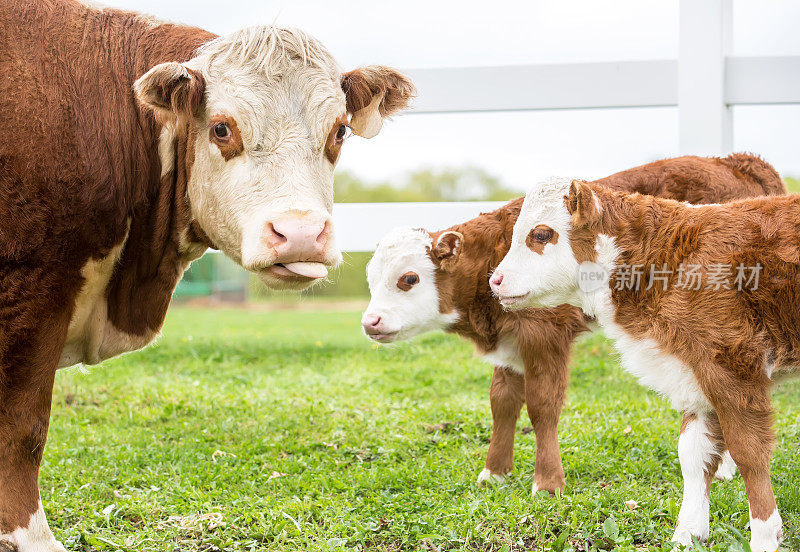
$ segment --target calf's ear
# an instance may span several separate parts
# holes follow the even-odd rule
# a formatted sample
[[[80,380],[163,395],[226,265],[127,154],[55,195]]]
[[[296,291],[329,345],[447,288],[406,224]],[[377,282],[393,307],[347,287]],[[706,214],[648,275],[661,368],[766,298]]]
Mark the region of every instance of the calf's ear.
[[[371,138],[377,135],[381,128],[383,119],[407,107],[410,100],[416,95],[416,89],[410,80],[403,74],[391,68],[377,65],[372,65],[344,73],[341,78],[341,85],[346,97],[347,111],[351,114],[350,127],[355,134],[367,138]]]
[[[572,217],[573,223],[584,224],[592,224],[599,219],[599,214],[594,195],[588,183],[584,181],[577,180],[573,180],[570,186],[568,195],[564,196],[565,206]]]
[[[137,98],[143,105],[152,110],[159,121],[166,122],[195,115],[198,113],[204,97],[205,83],[201,73],[176,62],[169,62],[155,66],[137,80],[134,84],[134,90]]]
[[[431,253],[435,261],[444,268],[450,263],[454,262],[459,256],[464,239],[461,233],[454,231],[445,231],[437,239]]]

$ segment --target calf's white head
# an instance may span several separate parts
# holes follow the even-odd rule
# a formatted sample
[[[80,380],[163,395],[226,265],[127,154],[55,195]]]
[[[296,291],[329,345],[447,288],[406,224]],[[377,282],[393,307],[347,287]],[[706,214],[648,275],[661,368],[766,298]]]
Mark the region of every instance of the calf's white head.
[[[591,190],[585,183],[559,178],[552,178],[542,182],[528,192],[513,231],[512,243],[507,254],[490,277],[492,291],[506,308],[515,310],[530,307],[555,307],[565,303],[579,306],[580,291],[578,276],[581,261],[590,259],[578,259],[571,241],[575,236],[575,229],[585,228],[588,222],[592,222],[599,209]]]
[[[371,297],[370,302],[362,317],[362,324],[365,334],[371,339],[384,343],[407,339],[426,332],[446,328],[455,322],[458,316],[456,312],[441,312],[439,291],[437,287],[436,270],[443,263],[456,257],[464,237],[457,232],[447,231],[437,237],[435,243],[431,235],[424,229],[404,228],[393,229],[381,241],[367,267],[367,276]]]
[[[330,218],[333,202],[333,171],[348,130],[369,139],[378,133],[383,118],[405,107],[414,93],[413,85],[401,73],[382,66],[370,66],[342,74],[330,54],[319,42],[297,30],[268,27],[252,27],[211,41],[200,48],[194,58],[185,63],[169,62],[154,67],[134,83],[137,96],[163,125],[159,150],[162,160],[162,177],[171,170],[180,132],[186,135],[187,194],[193,218],[210,242],[248,270],[256,271],[268,287],[300,290],[328,274],[326,269],[341,262]]]

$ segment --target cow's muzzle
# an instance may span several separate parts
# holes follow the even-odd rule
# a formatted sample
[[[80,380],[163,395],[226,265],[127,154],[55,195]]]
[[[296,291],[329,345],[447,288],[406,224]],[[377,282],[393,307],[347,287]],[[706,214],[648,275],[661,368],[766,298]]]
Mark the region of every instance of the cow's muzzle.
[[[245,268],[259,273],[270,287],[282,287],[301,288],[326,277],[328,273],[328,267],[338,264],[340,255],[333,242],[333,231],[330,216],[325,213],[313,212],[292,212],[268,219],[262,226],[259,237],[252,243],[243,247],[242,263]]]

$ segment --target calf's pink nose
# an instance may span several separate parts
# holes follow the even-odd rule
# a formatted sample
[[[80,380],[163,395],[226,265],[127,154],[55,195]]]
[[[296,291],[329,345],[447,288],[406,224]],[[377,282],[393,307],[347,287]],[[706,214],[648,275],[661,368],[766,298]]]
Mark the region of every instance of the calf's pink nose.
[[[276,263],[285,263],[301,261],[323,262],[325,249],[331,233],[329,218],[320,216],[306,215],[301,217],[290,216],[267,222],[264,228],[264,239],[274,250],[276,254]]]
[[[499,287],[502,283],[503,279],[503,275],[500,273],[495,273],[491,276],[490,281],[490,285],[493,287]]]
[[[366,315],[362,321],[362,325],[365,330],[373,329],[377,328],[380,324],[382,320],[380,316],[374,315]]]

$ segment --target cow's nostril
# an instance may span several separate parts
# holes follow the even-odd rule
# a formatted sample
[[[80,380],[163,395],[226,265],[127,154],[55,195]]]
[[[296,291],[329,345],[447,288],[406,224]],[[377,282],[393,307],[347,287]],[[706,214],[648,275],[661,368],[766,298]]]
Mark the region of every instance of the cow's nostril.
[[[289,215],[273,220],[265,222],[263,243],[272,248],[275,254],[273,262],[291,263],[296,262],[307,262],[322,263],[326,262],[326,250],[333,237],[333,228],[327,217],[312,213],[305,215]]]
[[[494,286],[499,286],[501,285],[503,280],[503,275],[501,274],[497,274],[497,273],[491,276],[490,283]]]
[[[275,245],[285,243],[287,240],[286,236],[280,232],[275,228],[274,224],[270,222],[267,225],[266,231],[267,229],[268,239]]]
[[[321,245],[325,245],[327,243],[330,232],[330,221],[325,221],[324,225],[321,231],[316,238],[316,242]]]

